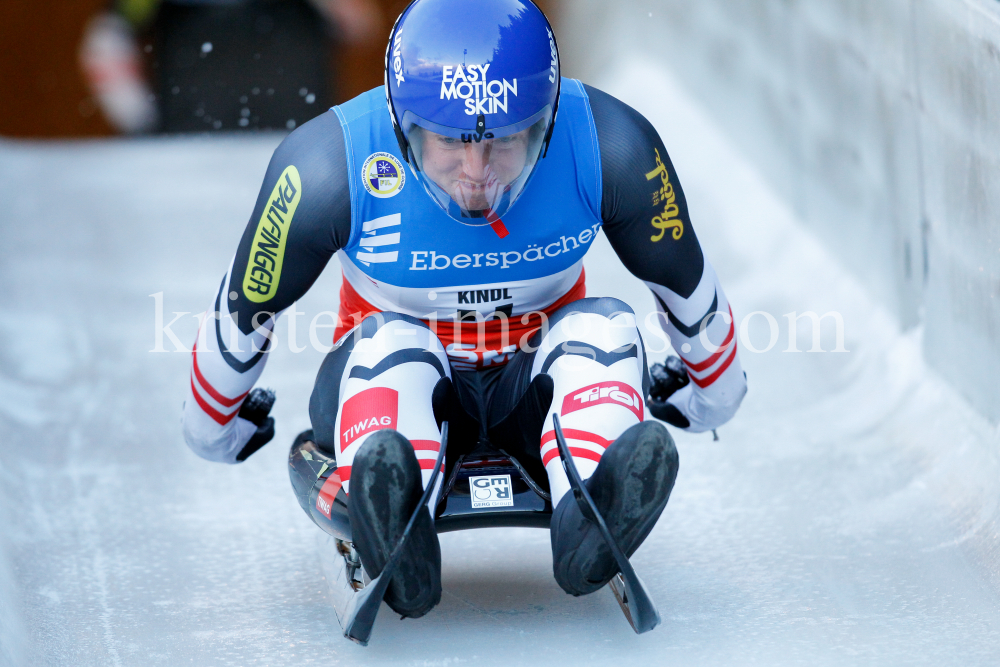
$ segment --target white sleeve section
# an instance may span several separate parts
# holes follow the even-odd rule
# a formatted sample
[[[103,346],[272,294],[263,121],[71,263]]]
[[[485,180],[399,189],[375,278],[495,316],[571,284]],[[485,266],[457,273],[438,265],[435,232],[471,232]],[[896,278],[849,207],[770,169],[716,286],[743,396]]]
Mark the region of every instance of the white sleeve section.
[[[703,389],[692,383],[675,392],[667,401],[672,404],[689,420],[690,426],[685,430],[695,433],[704,432],[718,428],[729,421],[736,413],[747,390],[746,381],[742,374],[742,370],[738,369],[738,380],[736,377],[737,373],[731,373],[727,370],[727,383],[717,382],[707,389]],[[722,391],[727,385],[731,385],[734,391]],[[738,365],[738,361],[733,365]]]
[[[701,280],[691,296],[685,299],[665,287],[646,282],[656,297],[658,320],[686,365],[691,383],[667,399],[690,421],[689,431],[700,432],[715,429],[730,420],[735,414],[748,388],[738,354],[735,326],[728,300],[713,268],[706,259]]]
[[[189,387],[184,409],[183,430],[185,441],[191,450],[200,457],[215,462],[233,464],[237,463],[236,457],[257,430],[256,425],[238,416],[224,425],[220,425],[205,413],[199,409]],[[195,409],[190,409],[194,403]]]
[[[703,267],[703,272],[698,285],[690,296],[685,298],[665,287],[648,281],[643,281],[659,299],[664,302],[671,313],[685,325],[697,326],[701,320],[709,310],[715,300],[717,288],[721,293],[716,273],[706,258]],[[662,314],[662,310],[658,301],[658,311]]]
[[[268,354],[260,352],[267,347],[267,342],[279,314],[258,318],[257,326],[249,335],[242,332],[228,308],[232,266],[229,273],[201,324],[194,347],[186,400],[183,411],[183,431],[186,443],[200,457],[213,461],[235,463],[237,455],[256,430],[256,425],[236,416],[247,394],[251,390],[264,368]]]

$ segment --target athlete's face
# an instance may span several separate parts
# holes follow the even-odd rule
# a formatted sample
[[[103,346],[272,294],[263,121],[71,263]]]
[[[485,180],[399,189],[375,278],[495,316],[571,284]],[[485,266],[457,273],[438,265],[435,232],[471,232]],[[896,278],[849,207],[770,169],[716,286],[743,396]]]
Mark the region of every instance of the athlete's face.
[[[521,174],[527,163],[528,141],[528,129],[515,134],[496,139],[486,139],[465,143],[461,140],[428,131],[424,131],[422,166],[425,174],[447,193],[458,204],[467,210],[478,211],[484,210],[499,200],[505,188]]]

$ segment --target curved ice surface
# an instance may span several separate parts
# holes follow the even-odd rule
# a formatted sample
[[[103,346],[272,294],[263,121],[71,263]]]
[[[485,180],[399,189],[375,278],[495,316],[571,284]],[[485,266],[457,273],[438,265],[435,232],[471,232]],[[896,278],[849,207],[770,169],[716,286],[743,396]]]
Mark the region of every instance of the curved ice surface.
[[[755,355],[740,339],[751,390],[737,418],[719,431],[720,440],[677,433],[682,468],[667,512],[633,561],[661,609],[664,625],[644,636],[634,636],[608,591],[577,599],[563,594],[552,579],[547,532],[534,530],[484,530],[442,535],[444,598],[426,618],[401,622],[384,606],[367,650],[343,639],[329,603],[311,524],[292,498],[285,468],[286,446],[307,423],[307,399],[322,354],[311,349],[309,323],[320,311],[335,310],[339,272],[335,261],[301,304],[294,339],[308,351],[290,353],[288,316],[277,330],[282,338],[261,382],[278,391],[276,441],[242,465],[227,468],[197,459],[181,442],[178,420],[189,358],[182,352],[153,353],[155,293],[168,313],[205,310],[242,232],[276,137],[39,144],[4,143],[0,152],[0,197],[4,203],[0,342],[0,536],[0,660],[13,664],[132,665],[470,664],[491,665],[671,664],[688,665],[1000,664],[997,555],[998,433],[921,364],[919,331],[903,333],[803,227],[665,73],[631,62],[603,86],[643,111],[662,132],[689,198],[697,232],[725,284],[739,322],[755,310],[773,314],[780,335],[772,351]],[[789,353],[787,312],[842,313],[847,353]],[[586,264],[592,293],[619,296],[649,314],[652,298],[616,263],[603,237]],[[751,346],[765,348],[769,338],[766,316],[757,314],[745,330]],[[195,319],[184,314],[171,329],[185,345],[194,338]],[[812,330],[802,319],[796,346],[809,350]],[[832,350],[835,327],[826,319],[821,343]],[[317,341],[328,344],[332,327],[312,329]]]

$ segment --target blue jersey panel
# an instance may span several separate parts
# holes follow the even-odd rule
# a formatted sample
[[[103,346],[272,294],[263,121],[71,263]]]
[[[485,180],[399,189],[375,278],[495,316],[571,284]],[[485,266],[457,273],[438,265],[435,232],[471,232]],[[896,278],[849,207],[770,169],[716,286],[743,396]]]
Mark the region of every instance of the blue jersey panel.
[[[373,282],[408,288],[430,288],[532,281],[564,271],[580,261],[599,231],[602,187],[597,136],[586,93],[578,81],[564,78],[556,125],[547,157],[541,160],[524,193],[502,220],[509,234],[502,239],[492,227],[464,225],[448,217],[426,194],[411,167],[402,161],[381,86],[334,109],[343,124],[350,171],[352,204],[352,238],[342,253]]]

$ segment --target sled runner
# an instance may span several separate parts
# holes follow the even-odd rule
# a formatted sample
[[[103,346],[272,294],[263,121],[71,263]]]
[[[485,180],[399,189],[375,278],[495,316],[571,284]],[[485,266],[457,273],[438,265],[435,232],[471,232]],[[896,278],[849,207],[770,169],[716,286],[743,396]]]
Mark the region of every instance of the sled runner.
[[[660,623],[660,617],[644,585],[632,568],[631,564],[611,534],[603,518],[579,475],[563,435],[558,414],[553,413],[553,423],[561,460],[571,485],[571,491],[579,504],[582,512],[597,525],[619,568],[620,572],[612,580],[609,585],[627,619],[636,633],[640,634],[653,629]]]
[[[484,527],[549,527],[552,511],[550,495],[527,473],[517,460],[500,450],[461,457],[457,460],[442,488],[435,511],[435,526],[438,533]],[[347,499],[334,469],[318,494],[313,506],[329,510],[329,518],[324,523],[329,533],[321,536],[321,551],[325,576],[330,586],[337,617],[348,638],[363,645],[367,645],[381,602],[418,512],[422,511],[441,475],[441,465],[447,449],[447,422],[442,425],[442,444],[431,480],[399,543],[379,577],[369,579],[353,546],[348,516]],[[647,632],[659,624],[660,618],[645,588],[597,512],[575,468],[556,415],[555,426],[560,454],[574,494],[585,514],[598,517],[597,523],[621,570],[608,585],[635,633]],[[335,497],[323,499],[323,489],[333,490],[336,486]]]

